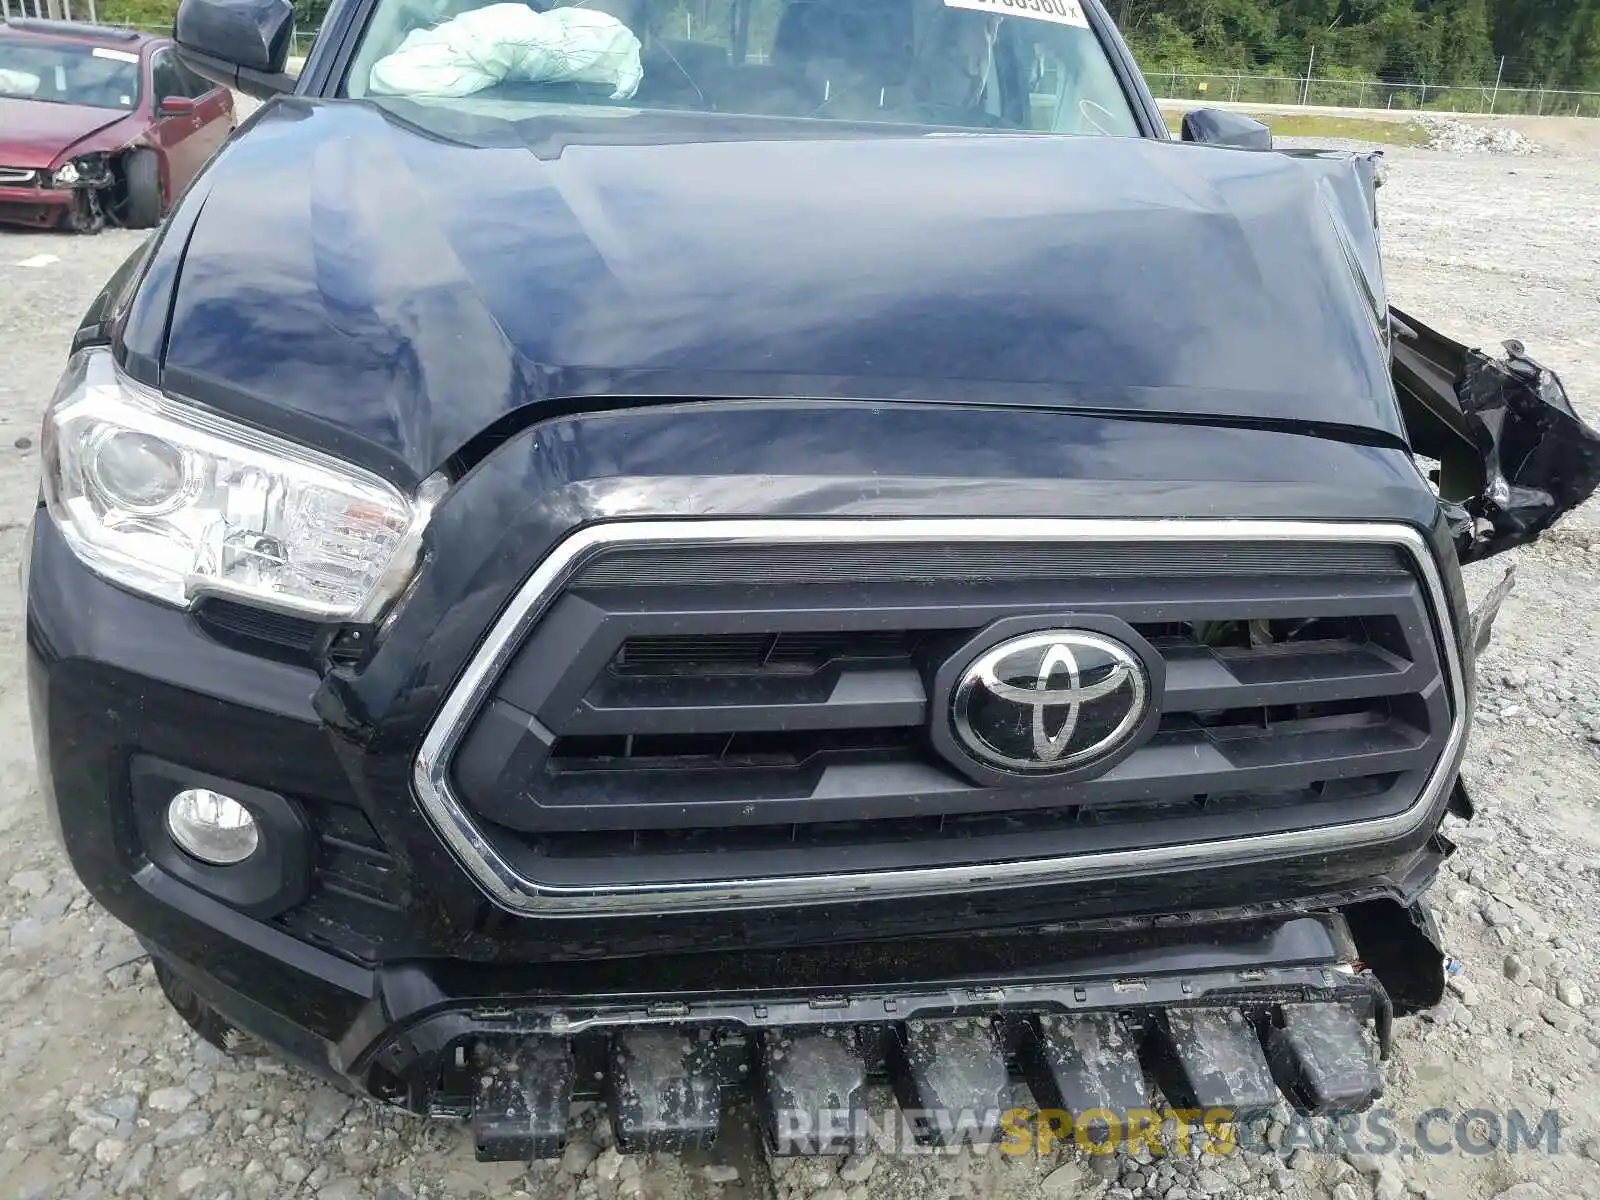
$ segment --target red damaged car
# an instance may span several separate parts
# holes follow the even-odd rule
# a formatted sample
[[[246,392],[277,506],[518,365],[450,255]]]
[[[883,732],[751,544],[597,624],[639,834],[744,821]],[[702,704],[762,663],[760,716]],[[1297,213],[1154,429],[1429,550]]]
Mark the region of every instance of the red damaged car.
[[[236,124],[231,92],[195,74],[179,61],[168,38],[71,22],[18,19],[0,23],[0,224],[96,231],[107,222],[138,228],[154,226]]]

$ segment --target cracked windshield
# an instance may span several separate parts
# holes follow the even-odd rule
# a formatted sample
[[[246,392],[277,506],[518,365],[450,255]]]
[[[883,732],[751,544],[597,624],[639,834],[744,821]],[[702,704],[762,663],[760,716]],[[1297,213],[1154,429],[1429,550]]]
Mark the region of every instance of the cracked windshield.
[[[586,4],[467,3],[462,0],[381,0],[347,78],[346,94],[383,103],[392,98],[499,116],[534,115],[538,106],[678,110],[831,121],[1074,134],[1137,135],[1136,123],[1096,31],[1076,0],[594,0]]]

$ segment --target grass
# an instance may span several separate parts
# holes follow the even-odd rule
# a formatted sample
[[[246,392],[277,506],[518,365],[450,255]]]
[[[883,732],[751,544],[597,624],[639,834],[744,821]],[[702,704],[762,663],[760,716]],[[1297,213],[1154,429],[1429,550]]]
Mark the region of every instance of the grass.
[[[1427,143],[1430,134],[1419,125],[1410,121],[1373,120],[1351,117],[1310,114],[1248,114],[1266,123],[1276,135],[1310,138],[1346,139],[1393,145],[1412,146]],[[1176,134],[1181,126],[1181,113],[1165,112],[1168,127]]]

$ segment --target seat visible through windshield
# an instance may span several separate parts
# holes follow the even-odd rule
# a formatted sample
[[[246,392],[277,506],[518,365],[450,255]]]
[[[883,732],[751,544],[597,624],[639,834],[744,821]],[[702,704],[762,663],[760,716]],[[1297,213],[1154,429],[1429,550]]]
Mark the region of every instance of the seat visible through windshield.
[[[1137,125],[1104,48],[1077,0],[590,0],[586,3],[471,3],[464,0],[381,0],[346,82],[348,95],[379,100],[389,96],[472,107],[501,102],[689,110],[825,120],[1061,133],[1138,134]]]

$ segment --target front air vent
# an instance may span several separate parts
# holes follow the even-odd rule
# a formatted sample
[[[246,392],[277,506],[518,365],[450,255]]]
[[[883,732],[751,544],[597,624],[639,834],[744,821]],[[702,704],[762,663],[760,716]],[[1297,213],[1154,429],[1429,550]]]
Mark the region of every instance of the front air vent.
[[[277,925],[301,939],[362,961],[376,961],[386,944],[395,945],[412,933],[402,914],[403,902],[397,862],[384,845],[363,811],[348,805],[306,800],[299,805],[313,837],[313,885],[306,900],[274,918]]]
[[[194,609],[194,619],[208,635],[221,643],[259,655],[299,663],[310,661],[323,628],[315,621],[211,596],[201,601]]]

